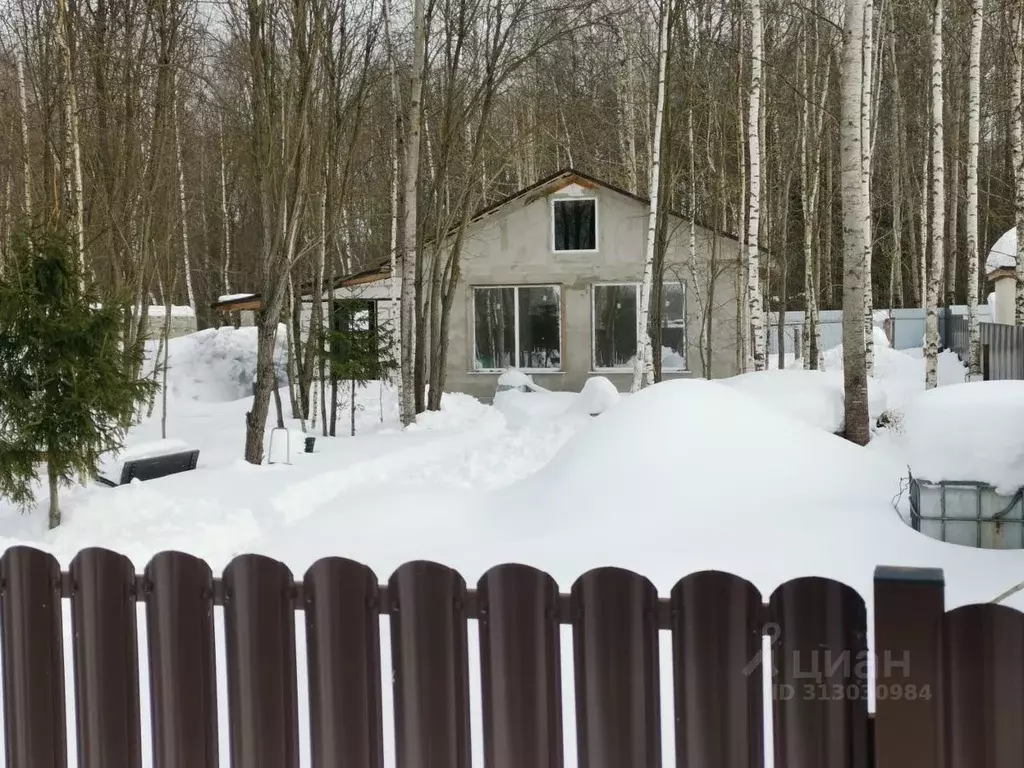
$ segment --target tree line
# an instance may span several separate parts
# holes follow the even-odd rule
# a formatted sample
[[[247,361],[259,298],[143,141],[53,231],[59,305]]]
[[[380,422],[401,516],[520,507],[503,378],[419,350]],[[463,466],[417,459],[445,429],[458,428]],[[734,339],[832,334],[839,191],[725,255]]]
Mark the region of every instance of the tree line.
[[[767,311],[804,310],[803,365],[817,368],[821,353],[816,314],[822,309],[844,308],[851,439],[867,440],[865,377],[872,371],[872,307],[929,307],[928,378],[933,384],[938,306],[983,301],[987,293],[979,262],[993,242],[1015,222],[1024,231],[1024,165],[1021,149],[1022,10],[1014,0],[403,0],[10,0],[0,13],[0,269],[10,256],[15,230],[25,219],[56,218],[71,232],[83,277],[102,290],[128,292],[135,306],[189,304],[205,326],[219,321],[209,307],[221,294],[260,292],[258,382],[247,428],[246,458],[261,460],[263,431],[274,387],[273,351],[280,324],[288,335],[291,405],[305,420],[326,411],[324,346],[331,307],[313,299],[311,333],[301,333],[301,296],[322,297],[325,287],[368,266],[391,265],[393,302],[387,320],[399,329],[403,421],[441,403],[448,330],[467,224],[473,212],[568,165],[652,200],[654,241],[643,297],[651,313],[637,359],[657,375],[659,345],[647,342],[659,305],[659,251],[669,209],[738,237],[745,246],[738,282],[737,367],[765,368]],[[701,354],[709,356],[717,300],[711,290],[691,296],[701,321]],[[137,346],[146,333],[147,312],[137,311],[122,325],[122,343]]]

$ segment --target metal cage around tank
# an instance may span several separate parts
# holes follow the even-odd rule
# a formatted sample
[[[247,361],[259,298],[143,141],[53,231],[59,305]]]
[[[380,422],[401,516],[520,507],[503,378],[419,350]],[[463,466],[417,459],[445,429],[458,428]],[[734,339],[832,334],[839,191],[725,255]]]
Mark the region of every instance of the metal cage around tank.
[[[911,524],[916,531],[945,542],[988,549],[1024,549],[1024,488],[1012,494],[997,493],[995,486],[979,482],[965,481],[930,482],[910,475],[910,492]]]

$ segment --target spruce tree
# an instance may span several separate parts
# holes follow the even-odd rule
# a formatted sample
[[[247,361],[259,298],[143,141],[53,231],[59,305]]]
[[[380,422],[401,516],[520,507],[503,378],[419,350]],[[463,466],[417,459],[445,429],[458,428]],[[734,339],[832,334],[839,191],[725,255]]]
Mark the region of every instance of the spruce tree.
[[[355,435],[355,401],[357,388],[371,381],[387,379],[399,367],[392,355],[395,343],[394,334],[388,326],[376,323],[376,312],[370,309],[370,303],[357,300],[339,301],[335,309],[334,330],[327,334],[328,348],[325,353],[333,381],[348,381],[350,386],[350,434]]]
[[[80,476],[95,478],[101,454],[120,449],[138,404],[147,398],[155,384],[134,378],[129,372],[138,368],[127,357],[141,352],[122,348],[120,332],[131,306],[127,301],[111,296],[101,297],[81,279],[76,249],[67,232],[41,227],[18,231],[12,241],[11,258],[0,282],[0,492],[25,508],[34,504],[38,462],[46,463],[49,489],[49,527],[54,528],[62,521],[57,491]]]

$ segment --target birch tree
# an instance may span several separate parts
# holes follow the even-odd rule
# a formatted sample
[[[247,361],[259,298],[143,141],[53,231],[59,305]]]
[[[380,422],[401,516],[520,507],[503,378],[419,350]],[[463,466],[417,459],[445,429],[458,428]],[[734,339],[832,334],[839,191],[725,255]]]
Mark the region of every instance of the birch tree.
[[[842,170],[841,176],[843,211],[843,355],[845,434],[847,439],[859,445],[866,445],[870,437],[863,314],[865,270],[864,217],[871,214],[866,210],[862,184],[862,147],[861,106],[864,70],[863,62],[864,0],[846,0],[842,70],[840,147]]]
[[[978,213],[978,179],[980,114],[981,54],[984,21],[984,0],[972,0],[972,17],[968,85],[968,134],[966,231],[967,241],[967,288],[970,343],[969,376],[973,379],[981,375],[980,342],[980,332],[978,312],[979,271],[980,259]]]
[[[190,258],[187,203],[185,181],[185,171],[182,155],[178,114],[178,94],[176,86],[172,91],[173,107],[173,126],[178,187],[178,198],[179,206],[182,256],[182,262],[188,305],[195,316],[197,308]]]
[[[760,137],[761,129],[762,59],[763,30],[760,0],[749,0],[751,28],[751,71],[747,133],[748,140],[750,177],[747,231],[747,289],[749,305],[750,335],[750,357],[747,365],[757,371],[765,370],[767,366],[764,319],[760,280],[760,252],[761,162],[762,158]]]
[[[864,0],[863,37],[863,74],[861,88],[861,191],[865,213],[862,220],[864,229],[863,243],[864,251],[864,292],[865,362],[867,375],[871,376],[873,372],[873,288],[872,277],[873,233],[871,211],[871,178],[872,150],[873,66],[874,48],[873,33],[874,5],[873,0]]]
[[[658,218],[659,195],[661,184],[661,150],[666,94],[666,84],[672,0],[665,0],[661,19],[659,41],[659,59],[657,103],[653,136],[651,144],[650,201],[648,215],[647,236],[645,246],[645,264],[637,323],[637,334],[631,391],[636,392],[643,386],[645,377],[653,384],[652,350],[649,323]]]
[[[32,215],[32,186],[31,155],[28,122],[28,111],[25,80],[23,56],[19,50],[16,54],[16,75],[19,100],[21,136],[21,142],[23,177],[24,211],[25,217],[31,219]]]
[[[418,243],[417,193],[418,189],[421,130],[422,91],[427,31],[424,16],[424,0],[413,0],[413,56],[410,67],[408,124],[406,133],[403,195],[405,216],[401,271],[401,385],[400,416],[403,424],[408,425],[416,419],[415,351],[416,347],[416,302]]]
[[[68,191],[66,199],[71,215],[72,229],[74,233],[79,267],[79,278],[85,280],[87,276],[85,260],[84,206],[81,155],[81,145],[79,139],[79,119],[75,78],[73,24],[68,13],[67,0],[57,0],[57,12],[56,27],[58,38],[58,46],[61,51],[65,84],[64,107],[66,137],[65,142],[65,184]]]
[[[1011,82],[1012,91],[1011,98],[1012,149],[1015,189],[1015,218],[1017,234],[1016,275],[1017,275],[1015,320],[1016,326],[1024,325],[1024,93],[1024,14],[1024,10],[1018,5],[1012,16],[1013,28],[1014,73]]]
[[[938,306],[943,281],[945,224],[945,169],[943,120],[944,108],[943,67],[943,0],[934,0],[931,45],[931,191],[932,207],[930,229],[930,239],[932,251],[931,266],[928,276],[925,346],[925,388],[930,389],[938,386],[938,361],[939,329]]]

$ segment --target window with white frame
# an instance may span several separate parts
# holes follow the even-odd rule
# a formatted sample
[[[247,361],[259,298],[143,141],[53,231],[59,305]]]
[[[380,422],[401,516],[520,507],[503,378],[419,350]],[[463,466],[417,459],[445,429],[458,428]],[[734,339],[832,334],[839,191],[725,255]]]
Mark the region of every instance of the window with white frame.
[[[568,198],[552,200],[552,234],[554,251],[597,251],[597,198]]]
[[[496,371],[515,367],[527,370],[560,370],[562,358],[560,286],[555,285],[536,285],[532,286],[507,286],[477,287],[473,289],[474,345],[474,369],[480,371]]]
[[[638,312],[640,301],[640,285],[635,283],[595,284],[592,291],[593,342],[594,369],[631,369],[635,361]],[[662,289],[661,349],[662,369],[666,371],[686,371],[686,301],[685,282],[665,280]]]

